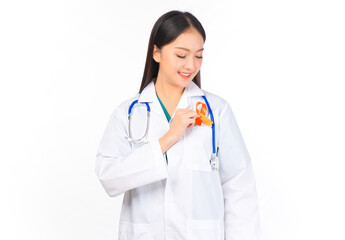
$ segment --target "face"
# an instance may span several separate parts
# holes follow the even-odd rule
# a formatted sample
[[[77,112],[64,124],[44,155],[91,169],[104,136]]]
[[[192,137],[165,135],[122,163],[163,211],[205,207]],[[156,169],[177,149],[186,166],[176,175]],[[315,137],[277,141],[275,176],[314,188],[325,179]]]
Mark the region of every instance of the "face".
[[[200,69],[202,64],[203,46],[203,37],[195,28],[191,28],[183,33],[174,41],[164,46],[160,49],[154,46],[153,57],[155,61],[159,63],[159,69],[157,78],[175,87],[183,88],[188,86]]]

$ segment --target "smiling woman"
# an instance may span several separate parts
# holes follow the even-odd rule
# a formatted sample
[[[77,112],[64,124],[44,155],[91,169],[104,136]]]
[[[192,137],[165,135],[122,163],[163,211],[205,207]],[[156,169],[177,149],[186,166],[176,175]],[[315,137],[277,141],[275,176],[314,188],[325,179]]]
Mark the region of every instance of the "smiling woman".
[[[172,105],[167,104],[169,109],[168,110],[170,113],[174,111],[181,96],[184,88],[188,86],[191,80],[198,74],[202,64],[202,53],[204,40],[202,35],[194,27],[190,27],[189,29],[179,35],[174,41],[159,48],[155,44],[153,51],[153,58],[159,65],[159,70],[155,85],[155,88],[163,103],[172,103]],[[177,95],[170,95],[176,92]],[[169,88],[165,87],[169,85]]]
[[[96,173],[106,192],[113,197],[124,193],[123,205],[120,218],[119,233],[118,240],[160,240],[164,239],[209,240],[255,240],[259,239],[259,215],[255,181],[250,157],[229,103],[221,97],[202,89],[200,83],[200,69],[202,65],[204,45],[206,35],[201,24],[190,12],[170,11],[159,18],[153,27],[150,38],[144,72],[139,93],[119,104],[111,116],[98,149],[96,163]],[[145,136],[136,142],[135,136],[143,136],[143,131]],[[135,108],[143,104],[144,108]],[[134,126],[129,120],[134,120]]]

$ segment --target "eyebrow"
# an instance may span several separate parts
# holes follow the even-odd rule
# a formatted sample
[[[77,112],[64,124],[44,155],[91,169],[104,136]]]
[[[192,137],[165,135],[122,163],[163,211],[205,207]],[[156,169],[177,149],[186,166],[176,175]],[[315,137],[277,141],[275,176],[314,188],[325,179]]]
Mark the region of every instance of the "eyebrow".
[[[189,49],[181,47],[176,47],[174,48],[181,49],[186,50],[187,51],[191,51]],[[200,49],[196,52],[198,52],[204,50],[204,48]]]

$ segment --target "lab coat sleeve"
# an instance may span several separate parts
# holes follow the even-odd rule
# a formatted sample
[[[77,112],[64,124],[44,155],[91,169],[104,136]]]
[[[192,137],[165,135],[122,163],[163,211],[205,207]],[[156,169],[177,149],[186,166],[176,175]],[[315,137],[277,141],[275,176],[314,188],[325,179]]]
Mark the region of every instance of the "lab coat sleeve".
[[[119,195],[129,190],[157,181],[167,178],[167,167],[165,159],[162,153],[161,147],[158,138],[154,138],[143,144],[134,150],[132,150],[131,145],[126,138],[127,136],[128,123],[126,111],[122,107],[118,107],[111,116],[99,145],[96,157],[96,166],[95,171],[102,185],[109,196],[114,197]]]
[[[219,130],[220,132],[218,157],[220,166],[219,170],[222,186],[224,201],[224,211],[225,217],[224,221],[225,227],[225,240],[256,240],[260,239],[261,230],[260,229],[260,223],[257,194],[255,180],[250,157],[240,131],[232,110],[227,101],[219,116]]]

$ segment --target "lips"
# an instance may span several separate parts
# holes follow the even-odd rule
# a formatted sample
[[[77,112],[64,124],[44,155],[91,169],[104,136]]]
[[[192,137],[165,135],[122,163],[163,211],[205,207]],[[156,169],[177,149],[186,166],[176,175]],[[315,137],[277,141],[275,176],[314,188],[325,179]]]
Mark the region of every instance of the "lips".
[[[180,76],[182,76],[184,78],[189,78],[191,75],[191,73],[179,72]]]

